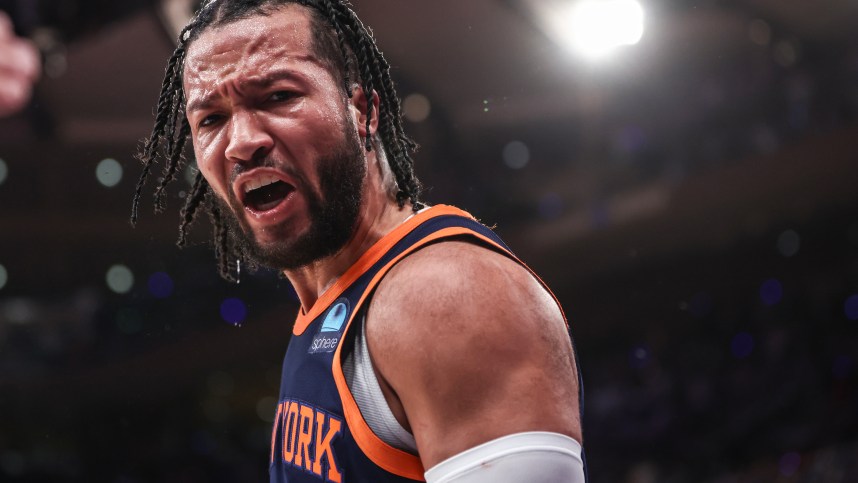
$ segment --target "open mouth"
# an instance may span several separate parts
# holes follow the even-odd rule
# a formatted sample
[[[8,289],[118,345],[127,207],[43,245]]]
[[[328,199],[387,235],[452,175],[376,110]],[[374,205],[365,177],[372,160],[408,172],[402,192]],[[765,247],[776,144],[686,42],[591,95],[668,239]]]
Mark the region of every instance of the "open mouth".
[[[251,210],[258,213],[269,211],[279,204],[295,190],[293,186],[272,176],[269,176],[262,179],[252,181],[244,187],[245,192],[243,201],[245,206]]]

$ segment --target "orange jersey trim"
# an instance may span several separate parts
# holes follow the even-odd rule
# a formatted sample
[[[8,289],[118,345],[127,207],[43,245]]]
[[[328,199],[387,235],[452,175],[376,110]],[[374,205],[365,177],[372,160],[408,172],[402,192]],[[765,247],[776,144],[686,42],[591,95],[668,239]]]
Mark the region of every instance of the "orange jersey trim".
[[[349,389],[342,370],[341,361],[342,344],[341,343],[334,354],[332,371],[343,406],[345,417],[351,433],[359,447],[371,461],[388,472],[407,478],[425,482],[424,476],[425,470],[419,457],[391,446],[380,439],[369,427],[362,415],[352,394]],[[468,228],[452,227],[433,233],[410,247],[386,264],[372,279],[353,310],[343,334],[348,334],[355,316],[360,312],[360,308],[386,273],[403,258],[432,241],[442,238],[463,234],[476,234]]]
[[[414,229],[425,221],[432,218],[445,215],[456,215],[474,219],[471,215],[464,211],[448,205],[436,205],[416,214],[379,240],[368,250],[328,289],[321,295],[307,313],[302,306],[299,311],[292,333],[297,336],[302,335],[309,325],[354,282],[370,268],[399,241]]]
[[[361,413],[345,379],[341,363],[343,345],[339,344],[335,352],[332,364],[332,372],[342,404],[346,423],[359,448],[374,464],[395,475],[418,481],[425,481],[425,470],[419,457],[391,446],[380,439],[369,427]],[[401,239],[426,220],[443,215],[457,215],[473,219],[470,214],[454,207],[443,205],[438,205],[414,216],[377,242],[329,289],[320,298],[307,314],[300,312],[293,333],[299,335],[351,284],[370,268]],[[547,290],[559,308],[565,322],[566,318],[557,299],[540,278],[525,264],[507,249],[486,236],[465,227],[448,227],[428,235],[398,255],[381,268],[372,279],[352,311],[343,334],[348,334],[355,317],[383,277],[401,260],[415,251],[436,240],[463,235],[474,237],[520,264]]]
[[[337,349],[334,356],[332,371],[343,406],[345,418],[356,443],[372,462],[389,472],[403,477],[425,482],[424,476],[425,470],[419,457],[393,447],[381,440],[369,427],[362,415],[344,377],[341,364],[342,343]],[[567,326],[568,322],[557,299],[542,280],[525,264],[508,250],[491,239],[464,227],[450,227],[436,232],[417,242],[386,264],[372,279],[356,305],[346,326],[344,334],[348,333],[354,318],[376,286],[392,267],[405,257],[428,244],[439,239],[463,235],[473,236],[504,254],[524,267],[548,292],[555,301]]]

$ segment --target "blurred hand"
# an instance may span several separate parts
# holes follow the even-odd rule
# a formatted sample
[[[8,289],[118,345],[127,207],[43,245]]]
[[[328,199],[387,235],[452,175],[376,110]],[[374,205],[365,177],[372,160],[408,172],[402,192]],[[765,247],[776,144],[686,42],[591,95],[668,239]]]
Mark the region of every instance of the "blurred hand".
[[[40,67],[39,54],[34,44],[27,40],[15,36],[11,20],[5,12],[0,11],[0,117],[12,114],[24,107],[30,99],[33,85],[40,75]]]

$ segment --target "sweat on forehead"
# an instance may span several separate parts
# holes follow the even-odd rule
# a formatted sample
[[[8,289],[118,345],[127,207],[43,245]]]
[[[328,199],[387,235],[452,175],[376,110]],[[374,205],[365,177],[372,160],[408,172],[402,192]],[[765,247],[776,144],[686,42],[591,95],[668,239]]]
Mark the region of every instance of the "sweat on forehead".
[[[339,77],[345,78],[346,74],[342,50],[333,27],[315,2],[294,0],[265,0],[247,1],[213,0],[201,8],[198,14],[190,23],[182,38],[185,48],[190,50],[197,38],[210,30],[220,30],[220,27],[244,20],[251,26],[255,18],[262,22],[276,13],[288,13],[283,28],[309,28],[312,51],[318,59],[339,73]],[[344,46],[350,57],[354,55],[350,47]],[[356,80],[356,72],[349,72],[349,78]],[[290,21],[293,17],[301,21],[298,23]]]
[[[187,47],[185,63],[185,74],[205,72],[214,64],[229,63],[228,67],[234,70],[240,68],[242,64],[251,64],[265,66],[286,58],[300,57],[303,61],[318,57],[309,29],[310,22],[302,11],[293,16],[289,8],[270,16],[253,17],[237,20],[228,24],[208,27],[193,39]]]
[[[322,88],[333,83],[333,90],[329,91],[330,97],[345,99],[345,93],[336,86],[341,85],[335,72],[315,54],[307,17],[295,15],[285,9],[264,17],[243,19],[227,25],[213,28],[201,34],[188,49],[185,65],[183,81],[185,92],[187,114],[193,125],[197,113],[218,104],[217,99],[250,99],[249,94],[267,89],[273,85],[284,86],[296,82],[306,88]]]

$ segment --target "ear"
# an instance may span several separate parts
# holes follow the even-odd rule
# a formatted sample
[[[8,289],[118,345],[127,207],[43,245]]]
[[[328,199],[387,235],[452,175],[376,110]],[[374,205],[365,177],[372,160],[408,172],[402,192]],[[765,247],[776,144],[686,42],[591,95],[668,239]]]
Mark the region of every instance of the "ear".
[[[366,123],[368,111],[368,102],[367,97],[363,89],[359,86],[355,84],[352,97],[349,100],[349,106],[354,120],[357,125],[359,135],[363,138],[367,136],[367,130]],[[372,118],[370,124],[370,135],[375,134],[378,128],[379,98],[378,93],[374,91],[372,95],[371,103],[372,107]]]

